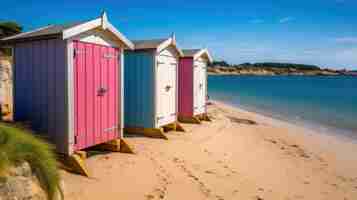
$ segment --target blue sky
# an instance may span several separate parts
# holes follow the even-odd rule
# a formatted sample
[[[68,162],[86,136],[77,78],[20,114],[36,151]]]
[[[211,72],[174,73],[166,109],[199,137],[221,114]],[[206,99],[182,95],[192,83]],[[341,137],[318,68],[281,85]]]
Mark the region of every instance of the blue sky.
[[[177,0],[173,1],[142,1],[134,0],[128,1],[114,0],[100,1],[80,0],[64,1],[58,0],[54,2],[46,0],[30,1],[19,1],[2,1],[2,10],[0,14],[0,20],[14,20],[24,26],[25,30],[29,30],[49,24],[86,20],[98,16],[102,10],[106,10],[110,21],[130,39],[135,39],[165,37],[175,31],[180,47],[191,48],[198,48],[205,47],[210,49],[215,59],[223,59],[231,63],[256,62],[287,62],[315,64],[325,67],[357,69],[357,0],[257,0],[212,0],[200,1],[196,0],[184,1]]]

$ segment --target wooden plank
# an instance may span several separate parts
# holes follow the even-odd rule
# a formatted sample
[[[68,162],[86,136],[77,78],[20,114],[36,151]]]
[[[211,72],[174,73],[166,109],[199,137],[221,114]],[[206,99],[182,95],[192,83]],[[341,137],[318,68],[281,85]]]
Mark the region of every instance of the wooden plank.
[[[86,104],[85,105],[85,116],[86,124],[85,122],[86,130],[85,141],[86,147],[95,144],[94,139],[94,126],[95,122],[94,107],[94,99],[96,95],[95,92],[96,89],[94,84],[94,75],[95,71],[94,66],[93,45],[89,43],[84,43],[85,55],[84,54],[85,66],[85,73],[81,74],[85,80],[85,88],[83,88],[85,91],[85,101],[80,103]]]
[[[94,128],[95,126],[94,133],[95,143],[97,144],[101,142],[101,130],[103,129],[101,123],[102,125],[101,114],[101,98],[97,96],[97,90],[101,85],[101,61],[100,57],[101,53],[101,47],[96,45],[93,48],[94,70],[94,88],[96,95],[95,93],[94,108],[94,117],[95,115]]]

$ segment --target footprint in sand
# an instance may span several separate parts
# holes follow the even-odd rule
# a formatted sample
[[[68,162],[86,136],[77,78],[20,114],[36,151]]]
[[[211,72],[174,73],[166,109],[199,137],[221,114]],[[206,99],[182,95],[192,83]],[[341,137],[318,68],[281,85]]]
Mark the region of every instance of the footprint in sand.
[[[159,181],[159,183],[157,187],[155,188],[151,194],[147,195],[146,196],[147,199],[154,199],[151,197],[156,197],[160,199],[164,199],[167,193],[167,188],[169,184],[171,184],[170,178],[171,176],[165,169],[163,165],[162,165],[148,152],[147,156],[148,156],[151,161],[156,165],[159,171],[155,174]]]
[[[250,125],[258,125],[258,123],[252,120],[247,119],[243,119],[231,116],[227,116],[227,117],[231,122],[239,124]]]
[[[255,196],[254,199],[257,200],[265,200],[263,198],[259,196]]]
[[[150,194],[146,195],[145,196],[147,200],[151,200],[155,198],[155,196]]]
[[[205,173],[208,174],[217,174],[215,172],[208,170],[206,170]]]
[[[201,181],[199,177],[195,176],[193,172],[185,166],[185,161],[177,158],[172,160],[176,163],[177,163],[177,165],[187,176],[188,177],[198,185],[201,192],[208,198],[212,197],[212,196],[216,197],[217,200],[224,200],[221,196],[215,195],[212,192],[206,185],[205,183]],[[207,170],[204,172],[212,173],[214,172]]]
[[[273,139],[265,139],[265,141],[267,141],[271,143],[275,144],[279,143],[275,140]]]

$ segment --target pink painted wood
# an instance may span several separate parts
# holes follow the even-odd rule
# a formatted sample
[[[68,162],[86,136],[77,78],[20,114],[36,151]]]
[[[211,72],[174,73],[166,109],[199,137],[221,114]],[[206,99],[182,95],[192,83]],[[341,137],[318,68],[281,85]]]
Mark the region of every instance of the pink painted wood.
[[[194,102],[193,97],[193,58],[181,58],[179,62],[179,94],[178,111],[179,111],[178,115],[182,117],[192,117],[193,115],[193,107]]]
[[[75,56],[74,64],[75,92],[75,135],[76,139],[74,149],[78,150],[86,148],[118,138],[120,134],[118,128],[120,127],[119,114],[118,110],[120,98],[118,87],[119,79],[118,71],[121,67],[118,59],[119,53],[119,49],[93,44],[76,41],[74,42]]]

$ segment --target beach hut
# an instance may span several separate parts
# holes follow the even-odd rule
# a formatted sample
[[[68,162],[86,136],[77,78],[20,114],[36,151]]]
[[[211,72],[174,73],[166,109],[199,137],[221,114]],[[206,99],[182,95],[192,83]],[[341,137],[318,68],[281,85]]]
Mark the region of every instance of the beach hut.
[[[56,150],[61,154],[70,155],[83,149],[105,143],[112,143],[118,139],[122,139],[123,119],[123,48],[133,49],[134,45],[109,22],[105,13],[99,17],[89,21],[64,25],[51,25],[0,40],[3,45],[9,45],[13,48],[14,74],[14,121],[30,121],[32,129],[46,138],[56,146]]]
[[[166,129],[178,127],[178,131],[183,129],[177,124],[177,74],[179,57],[183,55],[181,51],[176,44],[175,37],[174,36],[165,39],[143,40],[133,41],[136,50],[125,50],[125,94],[125,132],[130,133],[140,133],[152,137],[167,138],[162,132]]]
[[[207,65],[213,61],[207,49],[185,49],[187,50],[182,50],[184,55],[180,58],[179,67],[179,83],[178,114],[179,120],[183,122],[196,123],[200,123],[200,119],[209,120],[206,114],[207,94]]]

